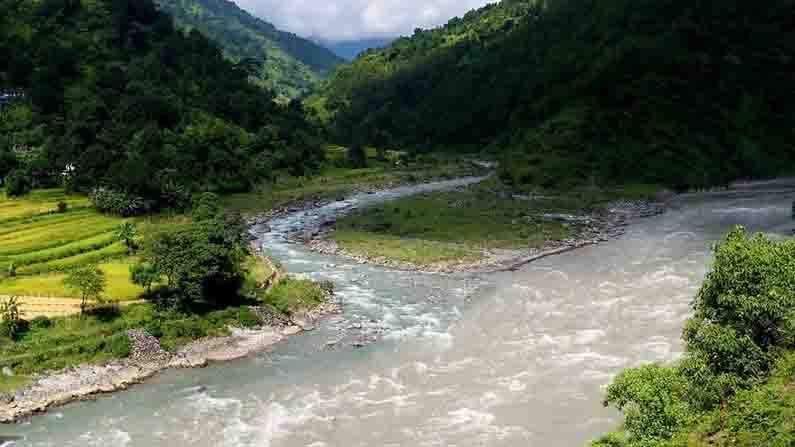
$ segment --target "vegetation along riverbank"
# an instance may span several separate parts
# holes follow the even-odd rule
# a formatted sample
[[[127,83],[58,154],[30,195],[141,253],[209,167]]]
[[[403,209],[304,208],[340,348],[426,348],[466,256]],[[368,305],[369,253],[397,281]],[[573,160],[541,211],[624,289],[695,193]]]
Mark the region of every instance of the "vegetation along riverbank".
[[[354,169],[344,167],[347,154],[345,148],[330,149],[327,165],[317,177],[301,180],[288,177],[244,198],[236,196],[197,195],[192,212],[127,218],[99,213],[89,197],[57,190],[37,190],[20,198],[4,197],[0,203],[3,213],[0,225],[4,266],[0,281],[1,302],[6,305],[5,336],[0,338],[0,393],[0,420],[11,421],[73,400],[125,388],[168,368],[202,366],[209,361],[231,360],[266,349],[286,337],[313,326],[318,318],[337,311],[330,284],[317,284],[305,278],[294,278],[259,253],[257,244],[246,245],[249,227],[233,216],[258,209],[272,216],[286,209],[356,190],[372,190],[399,184],[471,173],[472,163],[434,159],[408,162],[403,168],[392,161],[378,161],[372,150],[368,168]],[[101,272],[102,290],[92,297],[89,310],[81,313],[81,290],[68,287],[66,278],[93,265]],[[204,272],[221,270],[232,278],[231,289],[214,289],[227,278],[207,278]],[[217,236],[223,248],[221,261],[203,253]],[[214,287],[187,297],[193,287],[205,288]],[[133,234],[123,235],[122,228],[132,228]]]
[[[478,184],[459,188],[453,191],[429,193],[405,198],[349,213],[317,236],[305,241],[313,250],[324,253],[343,255],[356,260],[400,269],[449,272],[460,271],[490,271],[513,268],[546,256],[605,241],[622,233],[625,226],[635,219],[662,213],[667,194],[655,185],[641,185],[599,190],[589,189],[562,191],[540,190],[529,193],[515,193],[495,177]]]

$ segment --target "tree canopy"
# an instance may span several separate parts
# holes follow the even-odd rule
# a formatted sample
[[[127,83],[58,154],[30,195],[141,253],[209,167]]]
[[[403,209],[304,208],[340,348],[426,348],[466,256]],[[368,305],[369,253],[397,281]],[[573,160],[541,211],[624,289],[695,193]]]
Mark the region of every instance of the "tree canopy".
[[[12,89],[25,92],[25,98],[5,110],[0,139],[0,179],[16,171],[32,179],[34,186],[46,186],[63,182],[70,188],[87,191],[101,187],[168,206],[172,196],[198,190],[224,192],[245,191],[269,176],[271,169],[311,170],[323,153],[311,127],[306,124],[301,106],[276,104],[274,92],[249,83],[249,71],[225,58],[220,48],[196,30],[185,32],[175,29],[169,16],[159,11],[151,0],[99,0],[90,2],[77,0],[0,0],[0,8],[5,12],[0,20],[0,90]]]
[[[383,142],[420,149],[487,149],[504,158],[502,178],[510,183],[555,186],[589,182],[655,182],[683,188],[725,183],[736,178],[772,176],[793,165],[795,133],[789,119],[795,110],[795,43],[792,18],[793,0],[773,0],[763,7],[739,0],[721,2],[672,0],[513,0],[491,5],[451,21],[445,26],[398,40],[386,48],[367,52],[350,65],[340,68],[313,104],[330,112],[339,140],[362,139],[374,145]]]

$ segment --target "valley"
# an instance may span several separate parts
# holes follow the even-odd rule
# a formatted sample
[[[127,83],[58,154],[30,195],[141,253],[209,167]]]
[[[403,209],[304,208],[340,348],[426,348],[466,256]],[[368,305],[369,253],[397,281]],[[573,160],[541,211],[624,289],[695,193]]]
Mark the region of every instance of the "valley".
[[[795,133],[790,119],[795,113],[795,5],[792,0],[773,0],[763,8],[737,0],[715,3],[678,0],[476,0],[463,4],[330,0],[325,3],[222,0],[0,0],[0,424],[0,446],[399,446],[788,447],[794,444],[795,330]]]

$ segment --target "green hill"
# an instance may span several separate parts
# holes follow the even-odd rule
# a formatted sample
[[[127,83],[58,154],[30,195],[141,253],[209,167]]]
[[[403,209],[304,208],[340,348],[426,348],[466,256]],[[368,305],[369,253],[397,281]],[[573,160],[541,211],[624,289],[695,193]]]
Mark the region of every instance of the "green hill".
[[[371,51],[336,72],[321,94],[308,102],[333,123],[339,139],[426,149],[475,150],[486,148],[504,159],[502,178],[519,186],[563,186],[581,183],[656,182],[683,188],[724,183],[736,178],[772,176],[793,167],[795,134],[790,118],[795,110],[795,43],[792,18],[794,0],[772,0],[762,8],[744,1],[627,0],[508,0],[469,13],[437,29],[420,31],[381,50]]]
[[[343,60],[328,49],[296,35],[278,30],[272,24],[255,17],[238,7],[234,2],[226,0],[156,0],[161,8],[173,16],[177,25],[186,29],[197,29],[210,38],[222,45],[225,55],[236,61],[248,58],[261,62],[256,74],[262,85],[272,89],[282,96],[293,98],[306,93],[321,79],[325,78]]]
[[[80,191],[97,190],[104,207],[120,214],[133,214],[159,207],[183,207],[193,191],[244,192],[270,177],[273,169],[288,169],[297,175],[313,169],[324,155],[297,102],[282,106],[275,101],[275,93],[250,83],[246,64],[235,64],[225,58],[217,45],[195,30],[186,33],[174,27],[172,20],[149,0],[0,0],[0,9],[7,13],[0,16],[0,91],[19,91],[25,94],[0,112],[0,177],[9,194],[21,194],[33,187],[63,186]]]

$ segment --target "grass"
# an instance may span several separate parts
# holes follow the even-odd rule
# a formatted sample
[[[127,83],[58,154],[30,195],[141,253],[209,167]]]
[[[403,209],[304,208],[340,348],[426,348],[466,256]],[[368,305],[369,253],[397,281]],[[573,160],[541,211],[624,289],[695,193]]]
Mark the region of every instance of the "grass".
[[[185,314],[173,311],[158,311],[150,304],[136,304],[123,309],[108,309],[81,317],[77,316],[49,319],[37,319],[29,323],[27,330],[15,341],[0,337],[0,368],[9,367],[15,373],[11,378],[0,374],[0,392],[7,392],[24,385],[36,374],[51,370],[57,370],[84,363],[96,363],[129,356],[131,346],[126,334],[126,330],[143,328],[159,339],[164,348],[173,350],[187,343],[207,336],[224,335],[228,333],[228,326],[249,327],[259,322],[247,306],[235,307],[203,314]]]
[[[324,293],[321,287],[313,281],[306,279],[302,279],[288,276],[284,278],[274,287],[260,298],[263,303],[270,306],[283,313],[288,313],[311,308],[323,302],[324,297]]]
[[[517,249],[542,247],[548,240],[559,240],[569,237],[570,229],[563,224],[538,218],[542,210],[525,201],[503,198],[492,192],[487,184],[474,186],[461,191],[431,193],[402,199],[366,209],[341,219],[337,224],[331,237],[344,249],[372,256],[379,256],[420,265],[426,265],[442,262],[466,262],[479,259],[484,249]]]
[[[57,273],[23,276],[7,279],[0,282],[0,294],[7,295],[57,297],[71,298],[76,296],[75,292],[64,288],[63,283],[66,273]],[[134,258],[122,258],[100,264],[99,268],[105,272],[107,281],[105,296],[109,301],[125,301],[138,299],[145,290],[129,281],[129,270],[134,262]]]
[[[310,200],[320,200],[340,197],[362,187],[370,187],[422,182],[440,178],[449,178],[472,174],[472,166],[466,162],[429,158],[422,162],[417,162],[407,166],[399,167],[393,162],[376,160],[374,148],[368,150],[368,167],[363,169],[351,169],[343,167],[346,149],[338,147],[329,147],[327,151],[328,161],[318,176],[297,178],[286,176],[280,177],[274,184],[263,187],[260,191],[226,196],[223,201],[227,209],[245,214],[252,214],[280,207],[297,201]],[[397,153],[391,153],[390,157],[394,159]]]
[[[63,285],[63,280],[70,269],[96,262],[106,274],[107,286],[104,296],[108,301],[126,301],[138,299],[144,290],[130,282],[129,268],[135,259],[130,257],[124,244],[117,239],[116,230],[125,219],[100,214],[89,207],[88,198],[66,194],[61,190],[51,189],[47,190],[37,190],[22,198],[10,198],[0,194],[0,295],[11,295],[37,297],[70,298],[76,297],[76,293]],[[172,219],[160,217],[135,220],[143,229],[151,226],[168,225]],[[58,201],[64,201],[68,204],[66,212],[57,212]],[[15,277],[8,274],[12,264],[15,270]]]
[[[339,230],[334,235],[334,239],[347,250],[357,253],[362,253],[371,257],[384,257],[389,259],[421,265],[428,265],[455,260],[459,262],[473,262],[483,258],[482,254],[473,247],[459,246],[448,243],[416,239],[406,239],[395,236],[357,231]]]
[[[654,185],[631,185],[613,188],[564,191],[539,191],[529,197],[516,197],[494,178],[460,191],[431,193],[402,199],[359,211],[340,220],[331,236],[343,249],[371,257],[381,257],[422,266],[448,262],[465,263],[482,258],[483,250],[539,248],[551,241],[557,241],[571,237],[573,231],[567,225],[544,218],[544,214],[557,213],[575,214],[620,199],[634,200],[651,198],[661,189]]]

